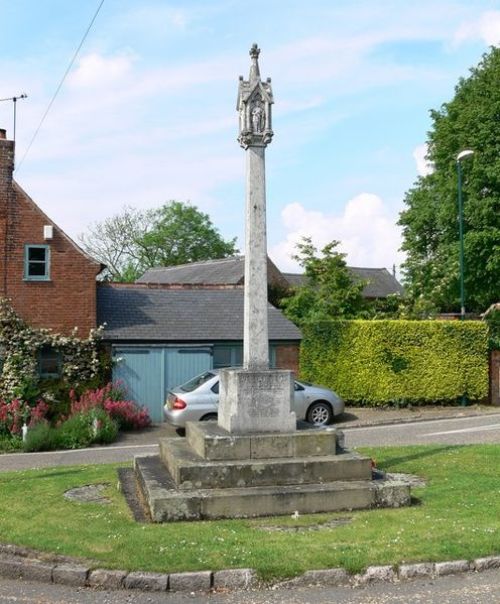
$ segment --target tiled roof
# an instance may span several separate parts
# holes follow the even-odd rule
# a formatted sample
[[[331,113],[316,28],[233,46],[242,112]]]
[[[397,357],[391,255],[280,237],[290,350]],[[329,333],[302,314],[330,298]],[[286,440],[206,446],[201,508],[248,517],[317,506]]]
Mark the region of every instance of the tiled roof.
[[[244,256],[236,256],[228,258],[199,262],[169,267],[161,267],[149,269],[138,279],[136,283],[162,285],[242,285],[244,281]],[[403,288],[393,275],[385,268],[375,268],[347,267],[355,280],[362,280],[368,282],[363,291],[363,296],[369,298],[383,298],[391,294],[403,294]],[[268,258],[268,278],[270,282],[277,282],[284,285],[282,277],[291,285],[297,287],[304,283],[304,274],[281,273]]]
[[[385,268],[374,268],[348,267],[355,281],[368,281],[363,290],[363,296],[367,298],[384,298],[391,294],[403,294],[403,288],[394,276]],[[292,286],[297,287],[305,283],[305,275],[292,273],[283,273],[284,276]]]
[[[137,280],[137,283],[176,284],[190,284],[194,285],[203,284],[207,285],[212,284],[218,284],[237,285],[243,283],[244,275],[244,256],[237,256],[228,258],[206,261],[168,267],[161,267],[149,269]]]
[[[161,267],[149,269],[135,282],[167,286],[172,285],[223,285],[242,286],[244,282],[245,265],[244,256],[234,256],[228,258],[204,261],[169,267]],[[268,257],[267,270],[268,282],[285,287],[289,286],[282,274]]]
[[[226,341],[243,339],[243,307],[244,293],[242,289],[149,289],[144,287],[116,287],[103,285],[97,288],[97,312],[99,326],[105,323],[104,340],[111,341]],[[300,330],[277,309],[268,305],[269,340],[301,340]]]

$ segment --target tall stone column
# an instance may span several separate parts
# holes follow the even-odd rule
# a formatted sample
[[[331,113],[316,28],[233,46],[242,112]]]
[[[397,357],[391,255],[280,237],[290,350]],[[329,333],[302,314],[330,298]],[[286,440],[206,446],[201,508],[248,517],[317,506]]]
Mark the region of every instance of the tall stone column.
[[[291,371],[269,369],[267,277],[266,196],[265,175],[265,149],[272,139],[271,107],[274,101],[271,86],[271,80],[261,81],[258,60],[260,51],[255,43],[250,50],[251,62],[249,78],[245,80],[240,75],[237,106],[239,114],[239,143],[246,151],[246,213],[244,324],[244,370],[222,370],[220,383],[219,426],[232,433],[293,432],[296,426],[295,413],[291,412],[291,403],[293,395],[293,380]]]
[[[267,293],[267,260],[266,237],[266,205],[265,182],[265,145],[253,145],[248,147],[246,160],[247,164],[246,207],[245,266],[244,342],[244,350],[243,361],[245,369],[269,369],[269,353],[267,311],[268,306]]]

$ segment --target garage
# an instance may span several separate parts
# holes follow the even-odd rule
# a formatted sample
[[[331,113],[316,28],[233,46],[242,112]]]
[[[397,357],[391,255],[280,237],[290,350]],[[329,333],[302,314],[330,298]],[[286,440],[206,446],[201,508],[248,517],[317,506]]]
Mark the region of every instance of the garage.
[[[111,351],[113,362],[113,380],[121,380],[126,387],[130,398],[147,407],[153,422],[163,421],[162,408],[169,389],[208,369],[242,365],[244,292],[241,288],[229,289],[173,289],[153,288],[132,284],[107,284],[98,287],[98,323],[104,325],[103,342]],[[301,338],[300,331],[273,306],[269,305],[268,317],[270,365],[298,372],[299,347]]]

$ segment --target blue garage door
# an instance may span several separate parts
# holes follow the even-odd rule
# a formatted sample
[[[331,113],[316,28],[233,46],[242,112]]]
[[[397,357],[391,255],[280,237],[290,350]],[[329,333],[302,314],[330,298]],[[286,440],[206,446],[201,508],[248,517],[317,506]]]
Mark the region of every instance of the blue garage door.
[[[194,348],[148,347],[134,347],[113,347],[113,354],[115,361],[113,372],[113,380],[121,380],[127,389],[128,396],[140,405],[147,407],[153,422],[163,422],[163,406],[168,389],[184,382],[196,375],[212,367],[212,353],[209,347]]]
[[[165,349],[165,386],[167,391],[176,386],[182,384],[198,374],[212,368],[213,358],[211,349],[207,347],[203,348],[189,348],[169,348]]]

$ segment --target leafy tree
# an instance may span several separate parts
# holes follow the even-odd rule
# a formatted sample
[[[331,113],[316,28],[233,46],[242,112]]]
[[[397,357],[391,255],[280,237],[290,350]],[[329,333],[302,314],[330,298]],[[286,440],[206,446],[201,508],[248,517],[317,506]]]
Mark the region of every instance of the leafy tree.
[[[107,266],[108,278],[117,281],[135,281],[146,269],[158,266],[170,266],[203,260],[227,257],[239,252],[235,246],[236,239],[225,241],[214,226],[208,215],[198,210],[195,206],[177,201],[170,201],[157,209],[142,211],[126,206],[121,213],[91,226],[89,233],[80,235],[80,241],[87,252]]]
[[[480,312],[500,298],[500,48],[491,48],[468,78],[460,79],[453,99],[438,110],[431,111],[432,125],[428,137],[428,158],[434,165],[433,173],[419,178],[414,187],[407,192],[405,198],[406,209],[401,213],[399,223],[403,228],[403,250],[407,252],[407,259],[403,266],[406,290],[414,305],[415,311],[427,314],[437,311],[459,311],[459,242],[457,196],[457,174],[456,157],[461,150],[474,149],[474,155],[462,162],[464,206],[464,230],[466,307],[468,311]]]
[[[366,307],[362,292],[365,282],[354,282],[345,262],[345,255],[336,251],[339,242],[333,241],[322,248],[319,255],[310,238],[304,238],[301,242],[297,244],[297,253],[292,257],[303,267],[305,278],[305,284],[295,289],[292,295],[282,300],[285,315],[291,320],[297,324],[312,320],[316,321],[335,318],[354,318]]]

